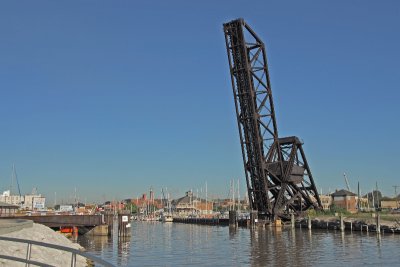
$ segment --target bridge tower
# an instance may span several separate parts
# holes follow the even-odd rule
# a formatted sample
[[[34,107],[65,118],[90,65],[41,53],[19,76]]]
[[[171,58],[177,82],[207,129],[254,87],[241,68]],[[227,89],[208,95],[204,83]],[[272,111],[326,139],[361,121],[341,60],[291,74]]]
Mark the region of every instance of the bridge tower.
[[[302,211],[312,208],[320,209],[322,205],[302,146],[303,142],[296,136],[279,138],[266,55],[265,45],[257,35],[243,19],[237,19],[223,25],[231,77],[237,119],[248,193],[250,208],[257,211],[260,218],[272,220],[280,218],[288,220],[292,212],[299,216]]]

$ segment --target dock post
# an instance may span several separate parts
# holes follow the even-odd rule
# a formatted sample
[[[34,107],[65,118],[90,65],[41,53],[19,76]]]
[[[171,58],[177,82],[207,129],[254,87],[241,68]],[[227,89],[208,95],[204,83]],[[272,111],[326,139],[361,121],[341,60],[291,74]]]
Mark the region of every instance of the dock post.
[[[380,224],[380,215],[381,214],[377,213],[376,218],[376,230],[377,234],[380,234],[380,227],[381,229]]]
[[[308,215],[308,228],[310,231],[312,227],[310,215]]]
[[[113,214],[110,212],[105,212],[104,217],[103,217],[105,225],[107,225],[108,230],[107,231],[107,232],[110,237],[113,233]]]
[[[294,213],[291,213],[291,228],[295,228],[295,220]]]
[[[229,212],[229,226],[232,227],[237,227],[237,216],[236,211],[232,210],[230,211]]]
[[[118,212],[118,236],[123,237],[129,236],[131,235],[130,226],[131,228],[130,219],[130,211],[126,210],[122,210]]]
[[[343,231],[345,230],[344,221],[343,216],[344,215],[340,214],[340,230]]]

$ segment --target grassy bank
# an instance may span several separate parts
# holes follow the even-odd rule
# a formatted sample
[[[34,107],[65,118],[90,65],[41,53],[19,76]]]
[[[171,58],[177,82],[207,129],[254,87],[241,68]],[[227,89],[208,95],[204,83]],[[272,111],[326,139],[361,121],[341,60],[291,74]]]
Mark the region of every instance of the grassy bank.
[[[341,213],[346,221],[363,221],[367,223],[375,223],[377,214],[379,214],[381,223],[395,226],[400,227],[400,213],[392,213],[383,211],[381,212],[361,212],[352,214],[344,212],[345,213],[323,212],[312,212],[308,214],[313,220],[317,218],[323,220],[329,221],[334,220],[338,220]]]

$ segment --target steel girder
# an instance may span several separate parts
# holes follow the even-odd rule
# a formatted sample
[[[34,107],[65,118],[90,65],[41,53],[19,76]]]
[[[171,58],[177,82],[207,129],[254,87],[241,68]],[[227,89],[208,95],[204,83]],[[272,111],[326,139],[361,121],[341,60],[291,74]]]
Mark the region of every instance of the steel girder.
[[[243,19],[239,19],[227,23],[223,25],[224,30],[237,118],[249,199],[250,208],[258,211],[259,217],[267,219],[281,218],[285,219],[289,218],[291,212],[299,213],[310,208],[320,208],[322,205],[302,147],[302,142],[296,137],[279,138],[275,114],[265,49],[265,45],[252,29],[247,25]]]

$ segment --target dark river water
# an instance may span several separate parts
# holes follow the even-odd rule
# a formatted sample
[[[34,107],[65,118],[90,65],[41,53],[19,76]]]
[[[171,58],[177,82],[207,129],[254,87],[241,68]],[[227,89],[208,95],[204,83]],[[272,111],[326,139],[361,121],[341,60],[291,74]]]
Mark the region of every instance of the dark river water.
[[[118,266],[185,266],[189,265],[198,266],[400,266],[400,235],[388,234],[383,234],[379,236],[375,233],[343,232],[331,230],[283,229],[279,231],[275,229],[254,229],[238,228],[234,230],[224,226],[210,226],[174,223],[148,222],[132,222],[132,236],[119,240],[117,235],[110,237],[79,237],[78,241],[88,252],[100,257]]]

